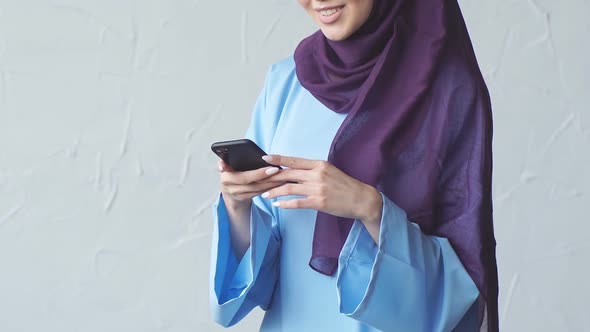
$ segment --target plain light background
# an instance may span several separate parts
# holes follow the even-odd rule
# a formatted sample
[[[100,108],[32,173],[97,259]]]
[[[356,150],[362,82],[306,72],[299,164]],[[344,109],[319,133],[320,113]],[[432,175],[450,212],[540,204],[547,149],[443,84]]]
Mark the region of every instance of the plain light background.
[[[316,29],[295,0],[195,1],[191,0],[0,0],[0,332],[139,331],[222,331],[211,320],[208,307],[208,265],[212,224],[210,207],[219,190],[215,156],[208,149],[212,141],[242,137],[268,66],[292,53],[299,40]],[[590,220],[586,211],[590,206],[590,113],[587,100],[590,90],[589,1],[577,0],[462,0],[461,4],[493,101],[495,121],[494,144],[494,207],[500,279],[500,315],[502,331],[590,331],[589,299],[590,295]],[[233,331],[256,331],[262,313],[254,312]]]

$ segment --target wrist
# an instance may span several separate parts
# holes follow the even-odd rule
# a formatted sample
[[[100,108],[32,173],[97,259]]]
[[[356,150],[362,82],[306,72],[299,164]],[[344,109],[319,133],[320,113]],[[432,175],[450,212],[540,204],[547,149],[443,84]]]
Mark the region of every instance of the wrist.
[[[366,191],[365,198],[361,214],[359,220],[366,225],[372,225],[379,224],[381,220],[382,215],[383,201],[381,194],[376,188],[367,185],[367,189]]]
[[[228,210],[234,211],[240,213],[240,212],[244,212],[250,209],[252,201],[251,199],[247,200],[236,200],[231,198],[223,193],[222,194],[225,205]]]

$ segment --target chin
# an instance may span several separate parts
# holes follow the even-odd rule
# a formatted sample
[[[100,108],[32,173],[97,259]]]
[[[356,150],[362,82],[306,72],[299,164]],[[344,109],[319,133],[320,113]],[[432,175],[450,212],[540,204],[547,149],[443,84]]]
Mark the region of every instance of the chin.
[[[345,31],[332,29],[322,29],[322,32],[327,39],[334,41],[340,41],[344,40],[350,36],[350,34]]]

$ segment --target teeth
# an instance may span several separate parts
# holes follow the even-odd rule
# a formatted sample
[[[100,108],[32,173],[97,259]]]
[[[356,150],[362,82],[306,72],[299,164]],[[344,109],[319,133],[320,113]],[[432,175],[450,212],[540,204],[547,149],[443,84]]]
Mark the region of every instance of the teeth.
[[[330,16],[334,14],[340,10],[337,8],[333,9],[319,11],[321,12],[319,13],[323,16]]]

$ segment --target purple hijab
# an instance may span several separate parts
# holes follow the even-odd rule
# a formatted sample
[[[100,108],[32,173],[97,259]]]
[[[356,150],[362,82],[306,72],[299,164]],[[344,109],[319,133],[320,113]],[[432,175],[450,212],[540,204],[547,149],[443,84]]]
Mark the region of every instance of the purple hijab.
[[[423,233],[447,238],[480,291],[479,307],[480,323],[486,318],[488,331],[498,331],[497,295],[498,286],[492,216],[491,180],[492,174],[492,120],[489,94],[479,68],[457,0],[374,0],[372,12],[367,22],[348,39],[336,42],[329,40],[319,31],[304,39],[295,50],[296,73],[301,84],[332,111],[347,114],[331,145],[328,161],[352,177],[376,187],[405,211],[411,221],[419,225]],[[354,221],[318,211],[314,234],[312,256],[309,264],[315,271],[332,276],[337,268],[339,255]]]

